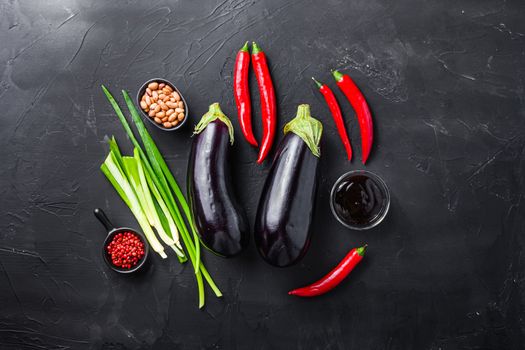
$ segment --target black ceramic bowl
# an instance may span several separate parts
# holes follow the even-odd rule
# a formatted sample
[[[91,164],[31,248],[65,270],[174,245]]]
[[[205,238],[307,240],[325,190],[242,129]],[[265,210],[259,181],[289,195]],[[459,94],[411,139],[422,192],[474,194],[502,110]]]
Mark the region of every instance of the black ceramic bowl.
[[[147,81],[142,85],[138,91],[136,98],[137,107],[145,118],[152,124],[158,128],[165,131],[173,131],[177,130],[183,126],[186,122],[188,118],[189,109],[185,99],[180,91],[174,84],[169,81],[165,79],[159,78],[155,78]],[[173,90],[177,92],[181,98],[182,103],[183,101],[185,112],[185,118],[174,127],[170,128],[166,128],[162,125],[156,123],[148,114],[144,112],[140,106],[140,102],[142,97],[146,92],[147,86],[153,82],[163,83],[170,86]]]
[[[127,274],[133,273],[138,271],[145,265],[148,260],[149,252],[149,245],[145,236],[141,233],[133,229],[127,227],[123,227],[115,228],[102,210],[102,209],[97,208],[94,210],[94,214],[97,218],[104,226],[108,232],[108,234],[105,240],[103,245],[102,250],[103,259],[110,268],[118,273]],[[116,266],[113,264],[109,255],[106,250],[106,248],[116,235],[124,232],[130,232],[136,235],[140,239],[144,246],[144,256],[140,259],[136,265],[130,268],[123,268]]]

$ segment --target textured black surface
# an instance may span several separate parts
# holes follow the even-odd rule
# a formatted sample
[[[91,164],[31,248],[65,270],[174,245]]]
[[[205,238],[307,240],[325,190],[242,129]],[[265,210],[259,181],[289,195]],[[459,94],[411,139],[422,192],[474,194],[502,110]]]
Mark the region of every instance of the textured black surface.
[[[524,266],[525,68],[525,4],[521,1],[334,1],[87,1],[5,1],[0,2],[0,172],[0,348],[5,349],[296,349],[521,349],[524,342]],[[235,117],[231,84],[234,55],[246,40],[256,40],[267,53],[278,95],[280,127],[293,116],[299,103],[310,102],[313,114],[325,122],[319,193],[311,249],[301,263],[289,269],[275,269],[262,262],[252,245],[241,257],[226,261],[207,253],[204,260],[226,297],[217,301],[208,290],[205,310],[198,310],[195,282],[189,265],[181,266],[173,256],[164,262],[156,257],[147,273],[131,278],[113,273],[103,263],[99,252],[105,231],[92,215],[93,207],[102,207],[116,224],[137,226],[131,215],[98,169],[106,153],[105,135],[114,135],[128,152],[130,144],[98,85],[105,83],[116,95],[122,87],[134,93],[143,81],[156,76],[169,78],[184,94],[190,107],[190,122],[176,133],[164,133],[148,125],[180,183],[184,185],[191,127],[214,101],[219,101],[227,114]],[[334,86],[328,72],[333,66],[351,74],[369,100],[377,126],[375,146],[367,168],[378,173],[389,183],[393,198],[391,211],[385,222],[370,232],[352,232],[343,228],[329,212],[329,187],[344,171],[363,167],[356,161],[348,163],[328,111],[310,80],[311,75]],[[311,301],[286,296],[287,291],[322,276],[351,248],[367,241],[370,253],[347,281],[331,294]],[[234,174],[241,199],[252,224],[259,194],[269,165],[255,165],[256,152],[242,140],[237,123]],[[348,103],[335,88],[359,158],[359,131]],[[256,134],[260,138],[258,95],[252,78]]]

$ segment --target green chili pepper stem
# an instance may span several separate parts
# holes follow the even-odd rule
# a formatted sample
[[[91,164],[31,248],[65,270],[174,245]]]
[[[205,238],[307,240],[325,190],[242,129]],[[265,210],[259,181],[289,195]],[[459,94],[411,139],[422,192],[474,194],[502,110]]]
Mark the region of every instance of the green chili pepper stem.
[[[254,42],[252,42],[252,54],[256,54],[262,52],[262,49]]]
[[[320,89],[322,88],[323,84],[322,84],[313,77],[312,78],[312,79],[318,88]]]
[[[365,245],[356,249],[358,255],[363,256],[364,256],[366,250],[368,245],[366,243]]]
[[[337,70],[332,70],[331,72],[333,76],[336,81],[336,82],[340,82],[343,78],[343,74],[341,73]]]
[[[240,50],[242,52],[248,52],[249,50],[249,41],[246,41],[246,43],[244,45]]]

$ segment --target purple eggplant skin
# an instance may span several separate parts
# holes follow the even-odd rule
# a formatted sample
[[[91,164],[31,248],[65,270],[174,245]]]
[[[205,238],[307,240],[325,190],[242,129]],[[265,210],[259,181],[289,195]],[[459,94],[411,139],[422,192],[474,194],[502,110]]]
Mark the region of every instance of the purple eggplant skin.
[[[315,204],[319,158],[314,156],[304,141],[294,133],[287,133],[279,145],[270,171],[263,188],[256,216],[254,234],[256,247],[263,259],[270,264],[279,267],[285,267],[295,264],[305,255],[309,246],[311,234],[310,230]]]
[[[224,257],[231,257],[238,254],[249,244],[249,226],[244,210],[238,203],[235,197],[231,181],[229,162],[231,146],[229,139],[228,127],[221,120],[215,120],[207,125],[205,129],[194,137],[188,165],[187,179],[188,183],[188,195],[194,223],[202,243],[213,252]]]

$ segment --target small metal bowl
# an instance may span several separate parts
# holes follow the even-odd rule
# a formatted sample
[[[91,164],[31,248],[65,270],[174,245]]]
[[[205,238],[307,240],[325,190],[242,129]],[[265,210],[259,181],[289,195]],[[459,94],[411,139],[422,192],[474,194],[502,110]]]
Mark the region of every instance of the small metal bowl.
[[[182,94],[178,88],[174,84],[169,81],[165,79],[159,78],[155,78],[147,81],[142,85],[138,91],[136,99],[137,106],[140,111],[145,118],[152,124],[158,128],[164,131],[173,131],[177,130],[183,126],[186,122],[188,118],[189,110],[188,105]],[[185,116],[183,120],[174,127],[170,128],[166,128],[162,125],[155,122],[148,114],[144,112],[140,106],[140,102],[142,97],[146,92],[147,86],[153,82],[163,83],[170,86],[175,91],[178,93],[182,100],[185,108]]]
[[[384,180],[374,173],[366,170],[354,170],[346,173],[339,177],[333,186],[330,195],[330,207],[333,215],[341,224],[348,228],[356,230],[366,230],[377,226],[383,221],[389,211],[391,198],[390,197],[390,192]],[[335,196],[338,188],[343,181],[355,175],[362,175],[366,176],[376,184],[384,197],[383,206],[382,204],[381,211],[367,224],[363,225],[359,225],[346,222],[343,218],[340,217],[335,209]]]
[[[136,272],[141,269],[145,265],[148,260],[149,252],[149,245],[145,236],[141,233],[136,230],[126,227],[121,227],[117,228],[113,225],[104,212],[99,208],[94,209],[94,214],[100,222],[101,222],[108,232],[108,234],[105,240],[103,245],[102,250],[103,259],[110,268],[115,271],[119,273],[126,274],[130,274]],[[124,232],[130,232],[134,234],[139,237],[144,246],[144,256],[138,261],[136,265],[130,268],[122,268],[114,265],[111,260],[109,255],[106,250],[106,248],[116,235]]]

